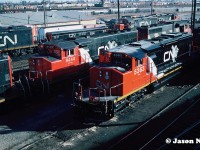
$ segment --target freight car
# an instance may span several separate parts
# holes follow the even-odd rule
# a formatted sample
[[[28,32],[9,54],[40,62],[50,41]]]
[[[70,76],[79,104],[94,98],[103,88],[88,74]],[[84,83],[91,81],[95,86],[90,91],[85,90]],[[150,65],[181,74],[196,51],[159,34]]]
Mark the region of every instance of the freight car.
[[[133,30],[137,30],[137,28],[144,26],[149,26],[147,27],[156,26],[160,26],[165,24],[158,24],[161,22],[165,22],[171,20],[175,20],[176,18],[174,14],[162,14],[160,15],[149,16],[141,17],[131,18],[131,16],[123,16],[119,21],[116,19],[111,19],[110,21],[106,22],[106,26],[99,27],[93,28],[83,29],[83,28],[75,30],[51,30],[46,31],[46,37],[48,41],[56,40],[60,39],[69,40],[74,39],[81,38],[85,37],[86,38],[94,36],[103,36],[103,34],[110,32],[122,31],[126,30],[128,31]],[[43,38],[45,37],[43,33]]]
[[[42,41],[46,40],[47,36],[46,38],[46,33],[51,32],[63,31],[76,30],[83,29],[84,27],[83,25],[79,24],[72,24],[70,25],[56,26],[42,27],[38,29],[38,41]]]
[[[153,15],[140,17],[124,16],[120,19],[112,19],[106,23],[109,28],[111,32],[115,32],[125,30],[135,30],[140,27],[145,26],[157,26],[157,24],[169,21],[176,20],[180,20],[180,17],[178,15],[174,14],[161,14],[157,15]]]
[[[130,45],[123,45],[115,48],[108,51],[103,50],[100,54],[99,65],[94,66],[90,70],[90,85],[88,90],[83,89],[81,83],[74,83],[74,106],[76,111],[77,109],[79,113],[84,114],[87,112],[93,113],[97,112],[106,116],[112,117],[116,111],[129,104],[130,102],[135,101],[142,97],[148,90],[153,90],[157,88],[165,83],[171,78],[177,75],[180,71],[183,66],[183,63],[189,58],[191,50],[192,39],[192,35],[188,34],[180,33],[169,33],[150,40],[143,40],[129,44]]]
[[[10,27],[0,27],[0,52],[3,53],[8,52],[11,56],[16,55],[18,55],[22,53],[22,52],[26,52],[27,53],[32,52],[33,48],[37,45],[34,45],[34,42],[32,38],[32,30],[30,27],[20,26],[12,26]]]
[[[174,20],[180,20],[181,19],[179,15],[175,13],[170,13],[172,14],[168,13],[170,14],[157,14],[151,15],[158,18],[158,22],[164,22]]]
[[[124,18],[141,18],[150,17],[148,18],[152,17],[156,17],[156,19],[157,17],[156,22],[160,23],[158,22],[163,22],[173,20],[180,20],[180,16],[178,14],[174,13],[175,14],[171,13],[167,13],[169,14],[156,14],[144,16],[139,17],[135,16],[127,15],[121,17]]]
[[[107,27],[108,25],[109,31],[110,32],[114,32],[126,30],[128,31],[132,30],[136,30],[138,28],[136,27],[146,26],[150,26],[150,25],[152,26],[157,24],[158,22],[156,17],[147,17],[135,18],[125,17],[127,18],[122,18],[118,20],[119,19],[111,19],[110,21],[106,22]]]
[[[185,20],[175,20],[177,21],[172,20],[174,21],[169,21],[157,24],[156,26],[148,27],[150,26],[145,26],[139,27],[137,28],[138,32],[138,40],[149,39],[157,37],[161,35],[162,34],[170,33],[175,32],[180,32],[191,33],[191,29],[189,23],[189,21]]]
[[[195,51],[200,51],[200,25],[198,24],[197,23],[195,29],[194,27],[193,36],[193,47]]]
[[[151,27],[147,26],[144,26],[136,28],[138,29],[138,40],[149,39],[157,37],[161,35],[162,34],[170,33],[175,32],[180,32],[180,29],[179,28],[175,28],[173,24],[159,24],[156,26]]]
[[[60,39],[61,41],[61,39],[66,40],[70,40],[80,38],[88,38],[90,37],[99,35],[100,36],[105,33],[106,33],[108,28],[105,25],[105,27],[89,28],[80,29],[74,30],[65,31],[49,32],[46,33],[46,37],[48,41],[56,40]]]

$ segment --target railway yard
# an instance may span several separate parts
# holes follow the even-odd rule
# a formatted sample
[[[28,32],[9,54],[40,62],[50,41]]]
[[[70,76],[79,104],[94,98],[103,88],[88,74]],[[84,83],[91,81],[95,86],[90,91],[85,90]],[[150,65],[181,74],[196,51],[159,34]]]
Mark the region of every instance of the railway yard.
[[[183,137],[193,139],[198,138],[198,131],[194,131],[193,127],[198,128],[199,112],[199,93],[200,95],[199,81],[199,60],[194,63],[193,67],[187,68],[185,72],[167,85],[156,91],[151,94],[147,95],[142,99],[119,112],[111,119],[107,121],[102,119],[89,118],[81,119],[76,117],[72,112],[71,107],[72,101],[71,97],[67,96],[71,91],[67,88],[61,93],[59,95],[49,99],[36,100],[25,104],[18,104],[6,106],[6,110],[2,110],[0,119],[1,127],[1,142],[0,140],[1,149],[119,149],[146,148],[161,148],[180,147],[176,144],[165,144],[165,140],[168,138]],[[185,136],[187,130],[192,132],[190,137]],[[188,145],[191,146],[197,147],[197,144]],[[181,147],[187,146],[183,144]],[[192,74],[194,76],[190,78]]]
[[[156,15],[136,16],[128,13],[117,21],[117,14],[107,15],[100,13],[94,17],[104,24],[80,24],[85,21],[91,22],[95,21],[92,17],[88,20],[79,20],[79,24],[69,24],[53,26],[42,26],[37,28],[38,32],[36,36],[36,26],[20,26],[0,27],[0,136],[0,150],[14,150],[73,149],[80,150],[97,149],[106,149],[110,150],[123,149],[200,149],[200,66],[200,33],[200,28],[197,24],[200,20],[199,13],[195,14],[197,19],[193,22],[189,19],[192,15],[187,13],[172,13]]]

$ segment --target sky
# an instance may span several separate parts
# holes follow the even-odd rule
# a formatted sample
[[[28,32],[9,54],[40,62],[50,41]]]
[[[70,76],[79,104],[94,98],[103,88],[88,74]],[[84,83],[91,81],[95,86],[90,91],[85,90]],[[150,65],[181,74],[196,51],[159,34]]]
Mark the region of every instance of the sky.
[[[0,0],[1,3],[8,2],[13,2],[14,3],[21,2],[21,0]],[[32,1],[36,1],[40,2],[42,0],[29,0]],[[27,0],[27,2],[28,2],[28,1]]]
[[[9,2],[17,3],[23,1],[21,0],[0,0],[0,3]],[[34,1],[40,2],[43,0],[24,0],[27,2],[31,1],[29,2],[36,2]],[[66,1],[64,0],[50,0],[53,1],[59,1],[57,2]]]

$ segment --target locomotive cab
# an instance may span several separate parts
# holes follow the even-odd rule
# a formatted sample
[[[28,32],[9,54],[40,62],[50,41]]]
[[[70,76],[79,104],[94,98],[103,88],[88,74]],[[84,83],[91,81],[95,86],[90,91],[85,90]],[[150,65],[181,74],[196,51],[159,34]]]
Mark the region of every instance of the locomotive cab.
[[[102,112],[111,116],[115,107],[118,107],[119,103],[123,102],[125,104],[130,100],[126,99],[123,99],[124,95],[128,95],[133,98],[134,97],[138,97],[133,93],[137,92],[141,94],[137,94],[139,95],[144,93],[147,90],[140,87],[146,87],[152,81],[156,81],[156,76],[152,72],[152,71],[147,69],[147,60],[148,58],[145,52],[139,46],[127,45],[123,45],[125,46],[120,46],[110,50],[111,51],[101,51],[100,56],[100,62],[98,66],[95,66],[90,69],[90,76],[93,78],[90,78],[90,88],[86,91],[80,90],[76,93],[75,102],[76,105],[81,105],[81,103],[87,103],[89,107],[88,109],[94,109],[96,112],[99,108],[103,108]],[[105,109],[102,107],[105,106]]]
[[[140,87],[150,82],[146,79],[151,77],[150,81],[151,80],[155,80],[156,76],[154,75],[152,70],[148,69],[147,64],[147,62],[148,58],[146,53],[142,50],[141,50],[140,46],[130,45],[123,45],[125,46],[120,46],[110,50],[109,52],[107,51],[101,51],[100,56],[100,65],[92,68],[90,70],[90,76],[94,76],[93,77],[90,81],[90,87],[94,88],[96,87],[106,89],[106,95],[109,96],[120,96],[128,94],[130,94],[131,91],[136,90]]]
[[[46,42],[44,45],[43,43],[43,48],[45,52],[41,55],[36,55],[29,59],[30,73],[30,78],[39,78],[48,80],[52,81],[55,80],[62,79],[68,75],[70,74],[71,75],[78,72],[83,69],[89,67],[88,63],[92,61],[89,54],[86,50],[81,48],[73,42],[69,41],[54,41],[50,42]]]

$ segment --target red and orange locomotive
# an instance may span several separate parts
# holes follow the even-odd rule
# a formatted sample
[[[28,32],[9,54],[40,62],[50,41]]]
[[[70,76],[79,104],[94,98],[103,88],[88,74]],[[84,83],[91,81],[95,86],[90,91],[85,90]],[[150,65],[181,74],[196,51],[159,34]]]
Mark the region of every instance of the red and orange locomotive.
[[[149,40],[144,40],[137,42],[132,43],[128,45],[123,45],[115,48],[108,51],[101,51],[100,56],[99,62],[100,62],[98,66],[95,66],[90,69],[90,86],[88,90],[83,90],[81,85],[74,86],[75,95],[74,106],[80,111],[85,110],[95,112],[99,112],[108,116],[113,116],[115,111],[126,105],[132,101],[136,101],[144,95],[147,90],[154,89],[158,87],[179,73],[182,67],[184,62],[189,58],[191,51],[192,36],[190,34],[178,33],[172,33],[170,34],[166,34],[156,38]]]

